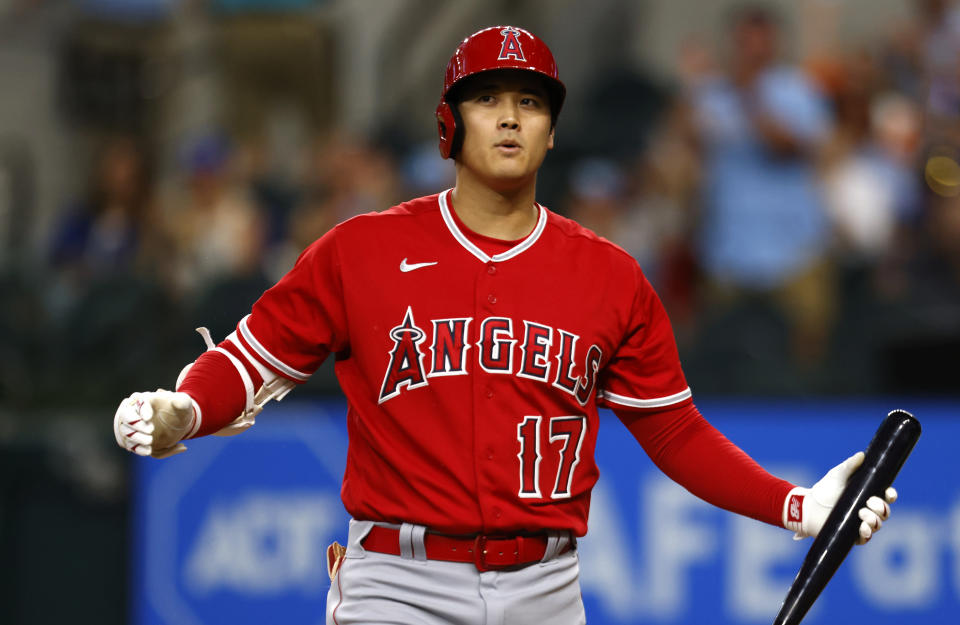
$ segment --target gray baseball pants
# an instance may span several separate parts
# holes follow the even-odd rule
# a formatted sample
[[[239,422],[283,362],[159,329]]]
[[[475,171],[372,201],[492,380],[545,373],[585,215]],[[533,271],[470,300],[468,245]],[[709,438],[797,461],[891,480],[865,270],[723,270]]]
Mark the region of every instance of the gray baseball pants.
[[[479,572],[474,564],[424,559],[423,526],[400,525],[401,544],[413,545],[398,556],[365,551],[361,544],[374,522],[351,520],[346,556],[328,592],[326,612],[326,625],[547,625],[581,625],[586,623],[579,583],[579,562],[575,549],[556,555],[570,540],[566,533],[552,534],[542,561],[517,569]]]

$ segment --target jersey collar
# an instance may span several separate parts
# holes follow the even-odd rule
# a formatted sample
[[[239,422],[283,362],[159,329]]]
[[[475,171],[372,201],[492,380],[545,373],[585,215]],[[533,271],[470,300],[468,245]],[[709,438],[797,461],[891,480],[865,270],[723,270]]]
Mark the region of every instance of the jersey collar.
[[[452,214],[447,199],[453,189],[448,189],[440,194],[438,199],[441,212],[444,222],[458,243],[473,255],[483,262],[498,262],[507,260],[516,256],[528,249],[537,241],[545,228],[547,220],[547,212],[541,205],[536,204],[539,212],[539,216],[536,226],[530,234],[516,245],[508,250],[492,256],[487,254],[471,241],[459,228]]]

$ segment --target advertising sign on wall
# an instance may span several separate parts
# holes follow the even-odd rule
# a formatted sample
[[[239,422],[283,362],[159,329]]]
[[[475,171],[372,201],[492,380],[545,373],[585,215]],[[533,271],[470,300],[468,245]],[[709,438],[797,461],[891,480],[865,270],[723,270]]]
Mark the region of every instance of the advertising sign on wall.
[[[138,459],[134,545],[136,579],[132,596],[133,622],[139,625],[199,625],[219,623],[323,623],[328,578],[325,567],[325,548],[333,539],[344,543],[348,518],[338,497],[347,447],[343,404],[334,402],[272,404],[249,432],[230,438],[210,437],[188,443],[189,451],[166,460]],[[888,409],[911,409],[924,425],[924,434],[895,484],[902,495],[889,522],[868,546],[854,549],[804,621],[805,625],[864,621],[875,625],[955,622],[960,600],[960,404],[925,402],[754,402],[698,401],[705,416],[768,470],[798,484],[810,485],[853,452],[865,448]],[[593,494],[589,535],[580,541],[581,583],[590,624],[693,624],[744,625],[771,622],[812,541],[793,541],[789,532],[719,510],[700,501],[660,473],[613,414],[604,413],[597,448],[601,478]]]

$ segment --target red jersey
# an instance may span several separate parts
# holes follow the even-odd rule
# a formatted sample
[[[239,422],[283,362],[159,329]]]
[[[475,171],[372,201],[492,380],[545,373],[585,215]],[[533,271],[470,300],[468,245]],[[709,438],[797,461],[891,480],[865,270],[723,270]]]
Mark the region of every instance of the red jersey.
[[[573,222],[538,205],[539,219],[531,234],[506,251],[489,256],[460,227],[448,203],[449,191],[407,202],[380,213],[359,216],[340,224],[305,250],[292,270],[254,304],[251,314],[240,322],[236,335],[246,350],[279,375],[303,383],[329,354],[336,354],[335,372],[348,401],[349,450],[342,490],[343,505],[354,518],[398,523],[408,522],[451,533],[505,533],[563,528],[585,535],[591,490],[599,475],[594,459],[599,407],[653,409],[690,403],[690,391],[682,373],[670,324],[659,300],[634,259],[618,247]]]

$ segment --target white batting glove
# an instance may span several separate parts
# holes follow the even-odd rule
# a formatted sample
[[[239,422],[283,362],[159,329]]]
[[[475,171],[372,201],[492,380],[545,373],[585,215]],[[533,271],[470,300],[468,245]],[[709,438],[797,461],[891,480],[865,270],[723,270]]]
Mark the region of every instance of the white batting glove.
[[[824,477],[810,488],[796,487],[789,492],[784,505],[783,518],[784,527],[795,532],[794,539],[799,540],[806,537],[816,537],[839,498],[850,477],[863,462],[865,455],[861,450],[829,471]],[[898,494],[892,486],[884,492],[885,499],[875,496],[870,497],[858,512],[861,522],[857,544],[861,545],[867,542],[889,517],[891,512],[890,505],[896,501]]]
[[[122,401],[115,414],[114,423],[115,438],[119,446],[138,455],[165,458],[186,450],[186,446],[179,441],[192,434],[197,425],[192,399],[187,394],[159,389],[154,392],[142,392],[134,393]]]

